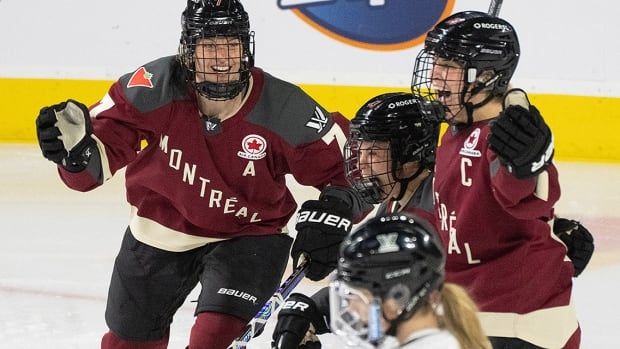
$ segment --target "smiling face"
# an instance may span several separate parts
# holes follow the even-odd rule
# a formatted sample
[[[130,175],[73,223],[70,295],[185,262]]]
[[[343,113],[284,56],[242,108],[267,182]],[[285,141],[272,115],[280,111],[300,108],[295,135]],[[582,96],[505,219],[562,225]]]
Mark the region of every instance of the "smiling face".
[[[239,80],[243,53],[242,44],[238,37],[231,37],[219,36],[217,37],[207,37],[198,40],[195,47],[195,60],[196,82],[199,83],[205,81],[215,83],[225,83]]]

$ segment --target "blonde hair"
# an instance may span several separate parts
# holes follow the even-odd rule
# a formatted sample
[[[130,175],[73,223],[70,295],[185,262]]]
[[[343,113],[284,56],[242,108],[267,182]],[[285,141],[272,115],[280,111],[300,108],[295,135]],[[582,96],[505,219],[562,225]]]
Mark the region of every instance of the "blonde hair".
[[[491,345],[487,337],[482,330],[477,314],[478,308],[465,289],[455,284],[449,283],[445,283],[440,291],[441,303],[443,307],[443,315],[437,314],[439,319],[440,327],[444,327],[455,336],[460,345],[461,349],[492,349]]]

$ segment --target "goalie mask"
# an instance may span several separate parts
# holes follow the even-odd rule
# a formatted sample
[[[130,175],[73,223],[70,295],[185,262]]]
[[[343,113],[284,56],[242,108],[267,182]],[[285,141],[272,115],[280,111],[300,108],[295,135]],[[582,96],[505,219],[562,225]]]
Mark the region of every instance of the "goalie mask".
[[[374,218],[363,224],[341,244],[337,272],[337,279],[330,284],[330,318],[332,332],[347,338],[348,342],[359,347],[378,347],[387,335],[395,335],[397,327],[416,313],[427,301],[432,291],[440,288],[444,280],[444,269],[445,259],[440,242],[435,231],[428,225],[414,216],[406,215],[388,215]]]
[[[226,100],[234,98],[242,92],[248,85],[250,77],[250,69],[254,64],[254,33],[250,31],[249,18],[239,0],[188,0],[187,6],[182,15],[182,32],[178,57],[189,83],[200,95],[213,100]]]
[[[447,122],[456,123],[455,116],[465,109],[468,124],[473,123],[473,110],[484,105],[494,97],[503,95],[517,66],[520,54],[519,44],[517,35],[511,24],[504,20],[481,12],[467,11],[454,14],[436,25],[427,35],[424,48],[417,57],[412,79],[412,92],[433,101],[438,100],[447,108]]]
[[[397,201],[402,198],[410,181],[416,178],[426,169],[432,170],[439,131],[439,115],[444,109],[437,104],[429,103],[409,93],[388,93],[374,97],[362,106],[351,121],[349,134],[345,148],[345,174],[349,183],[367,203],[374,204],[380,203],[392,193],[396,184],[400,182],[400,191],[396,196]]]

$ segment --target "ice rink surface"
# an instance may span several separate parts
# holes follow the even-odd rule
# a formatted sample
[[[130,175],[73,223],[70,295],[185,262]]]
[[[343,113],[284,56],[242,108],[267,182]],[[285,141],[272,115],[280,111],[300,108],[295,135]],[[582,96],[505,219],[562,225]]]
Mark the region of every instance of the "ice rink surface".
[[[107,330],[104,320],[105,301],[110,274],[128,219],[129,211],[125,199],[122,172],[105,185],[87,194],[70,191],[59,180],[54,166],[42,158],[36,145],[0,145],[0,214],[1,218],[0,257],[0,348],[22,349],[27,348],[98,348],[101,335]],[[595,236],[596,252],[588,268],[575,282],[574,299],[583,332],[582,348],[590,349],[618,347],[617,333],[620,322],[620,237],[617,233],[620,228],[620,165],[558,162],[563,195],[556,208],[561,216],[581,220]],[[196,289],[174,318],[169,348],[184,348],[193,319],[193,302]],[[251,342],[250,348],[268,348],[274,322],[270,321],[265,333]],[[310,294],[324,284],[303,281],[298,291]],[[321,337],[325,348],[343,347],[330,335]],[[296,188],[295,193],[298,200],[303,200],[317,192]]]

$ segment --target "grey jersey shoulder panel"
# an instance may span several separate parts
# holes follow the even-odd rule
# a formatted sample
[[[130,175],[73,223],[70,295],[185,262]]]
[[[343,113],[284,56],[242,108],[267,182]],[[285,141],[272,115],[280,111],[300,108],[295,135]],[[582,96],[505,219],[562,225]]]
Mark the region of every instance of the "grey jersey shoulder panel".
[[[433,191],[432,184],[434,176],[432,172],[420,185],[417,189],[412,198],[407,205],[409,207],[411,206],[416,207],[430,213],[432,213],[434,209],[433,202]]]
[[[264,77],[263,89],[256,105],[246,118],[247,121],[267,128],[284,139],[289,145],[296,146],[318,140],[329,130],[334,122],[331,115],[296,85],[276,78],[267,73],[263,73]]]
[[[432,172],[427,178],[422,181],[412,197],[406,205],[405,209],[410,208],[417,208],[432,214],[434,209],[433,202],[433,190],[432,186],[433,178]],[[389,202],[382,202],[378,208],[377,215],[381,215],[389,213],[389,208],[388,206]]]
[[[153,61],[142,66],[135,71],[124,75],[118,80],[121,85],[126,99],[134,107],[141,113],[149,112],[168,104],[175,100],[183,100],[189,98],[184,82],[182,80],[181,72],[175,56],[168,56]],[[140,74],[143,67],[145,69],[152,83],[153,87],[144,87],[140,86],[132,87],[128,87],[129,82],[134,74]]]

